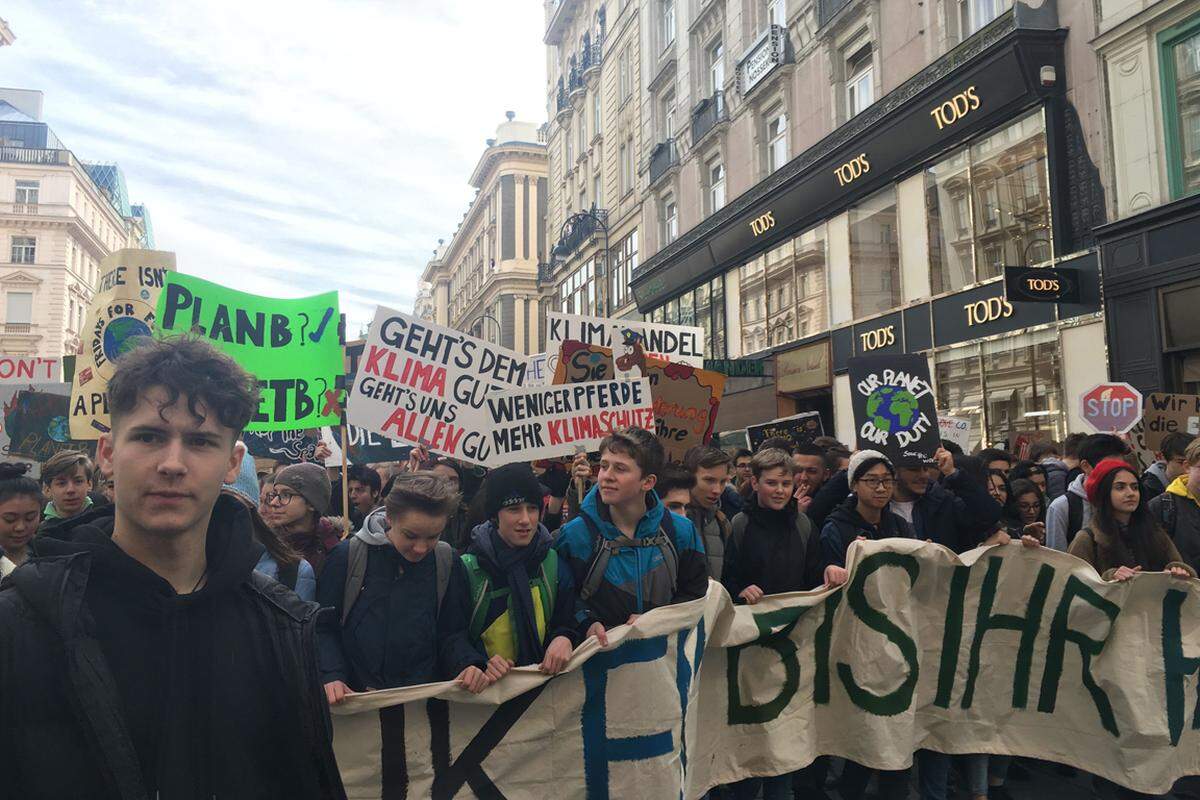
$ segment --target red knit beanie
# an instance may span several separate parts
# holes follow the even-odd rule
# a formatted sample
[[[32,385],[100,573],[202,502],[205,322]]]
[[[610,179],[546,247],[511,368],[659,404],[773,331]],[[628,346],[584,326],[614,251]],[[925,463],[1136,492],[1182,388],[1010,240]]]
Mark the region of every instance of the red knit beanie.
[[[1102,460],[1095,466],[1084,482],[1084,488],[1088,501],[1094,506],[1098,507],[1102,505],[1103,498],[1099,497],[1101,483],[1109,474],[1122,469],[1127,470],[1136,475],[1135,471],[1125,460],[1113,457],[1109,457]]]

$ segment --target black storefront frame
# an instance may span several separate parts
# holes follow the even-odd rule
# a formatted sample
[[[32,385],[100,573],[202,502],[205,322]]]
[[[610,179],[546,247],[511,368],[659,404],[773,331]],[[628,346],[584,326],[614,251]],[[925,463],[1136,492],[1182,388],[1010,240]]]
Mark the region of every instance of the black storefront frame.
[[[1044,103],[1052,238],[1069,250],[1079,243],[1064,205],[1071,178],[1064,153],[1068,146],[1063,43],[1068,31],[1015,28],[1011,13],[1000,18],[879,101],[874,107],[839,129],[639,266],[631,287],[640,312],[645,313],[696,286],[734,268],[842,212],[873,193],[898,182],[980,134],[997,127]],[[880,152],[880,141],[902,142],[915,137],[900,135],[905,126],[925,125],[931,108],[973,86],[981,99],[979,116],[968,115],[947,128],[945,134],[928,134],[898,161],[876,161],[872,169],[842,188],[832,170],[851,161],[854,153]],[[1059,77],[1054,86],[1042,86],[1039,76],[1041,66],[1054,66]],[[997,104],[982,99],[992,86],[1004,100]],[[751,225],[771,213],[772,227],[756,235],[763,225]]]
[[[1104,303],[1109,375],[1114,380],[1129,382],[1144,393],[1177,390],[1170,367],[1176,351],[1168,353],[1165,346],[1164,316],[1161,301],[1163,290],[1200,279],[1200,195],[1194,195],[1097,228],[1095,234],[1099,246],[1104,290]],[[1154,336],[1145,336],[1146,331],[1154,331]]]

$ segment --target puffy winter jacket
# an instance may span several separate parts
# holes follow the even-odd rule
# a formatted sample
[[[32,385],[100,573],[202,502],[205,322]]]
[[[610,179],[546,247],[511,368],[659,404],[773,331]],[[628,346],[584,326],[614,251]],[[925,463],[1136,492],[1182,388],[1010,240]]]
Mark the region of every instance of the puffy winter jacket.
[[[1172,539],[1184,562],[1200,572],[1200,499],[1190,493],[1187,487],[1187,474],[1178,477],[1168,486],[1165,492],[1150,501],[1148,507],[1152,516]]]
[[[611,556],[607,564],[602,581],[594,594],[584,600],[587,613],[608,627],[624,624],[630,615],[646,612],[657,606],[687,601],[705,596],[708,585],[708,568],[703,547],[692,523],[683,517],[671,514],[671,523],[675,534],[673,545],[677,554],[677,573],[675,583],[671,584],[662,552],[659,547],[624,547]],[[587,585],[586,578],[598,545],[592,533],[594,527],[605,540],[615,540],[623,536],[611,519],[606,505],[600,500],[597,488],[593,487],[584,499],[579,513],[590,518],[591,526],[580,516],[571,520],[559,532],[555,548],[565,558],[582,595]],[[646,495],[647,509],[634,531],[637,539],[655,538],[663,527],[663,514],[670,514],[653,491]],[[666,602],[657,602],[655,598],[663,598]]]
[[[912,524],[914,535],[921,539],[928,539],[961,553],[976,547],[994,527],[1004,510],[988,493],[984,487],[961,470],[957,470],[940,483],[931,483],[925,494],[914,502]]]
[[[889,538],[915,538],[910,524],[898,515],[886,509],[882,512],[879,526],[868,522],[857,512],[857,498],[851,494],[845,502],[831,512],[821,533],[820,541],[822,568],[832,565],[844,567],[846,554],[851,544],[860,536],[873,540]]]

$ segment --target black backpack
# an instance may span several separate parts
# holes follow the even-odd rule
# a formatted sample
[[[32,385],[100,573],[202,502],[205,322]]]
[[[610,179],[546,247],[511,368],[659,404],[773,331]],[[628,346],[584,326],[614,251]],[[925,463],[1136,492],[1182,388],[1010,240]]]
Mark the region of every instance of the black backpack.
[[[1066,493],[1068,508],[1068,528],[1066,532],[1066,538],[1068,547],[1075,537],[1081,531],[1083,524],[1083,505],[1084,499],[1068,489]]]

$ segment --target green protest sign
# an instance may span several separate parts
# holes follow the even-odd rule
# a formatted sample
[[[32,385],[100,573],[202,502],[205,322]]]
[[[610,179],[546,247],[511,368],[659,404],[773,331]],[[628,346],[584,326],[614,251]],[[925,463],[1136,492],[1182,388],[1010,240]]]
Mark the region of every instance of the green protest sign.
[[[189,275],[171,272],[162,288],[156,313],[158,336],[193,333],[208,339],[258,379],[262,394],[259,410],[246,429],[252,432],[315,428],[339,424],[336,379],[342,372],[342,352],[338,333],[339,321],[338,294],[333,292],[296,299],[276,299],[241,292]]]

